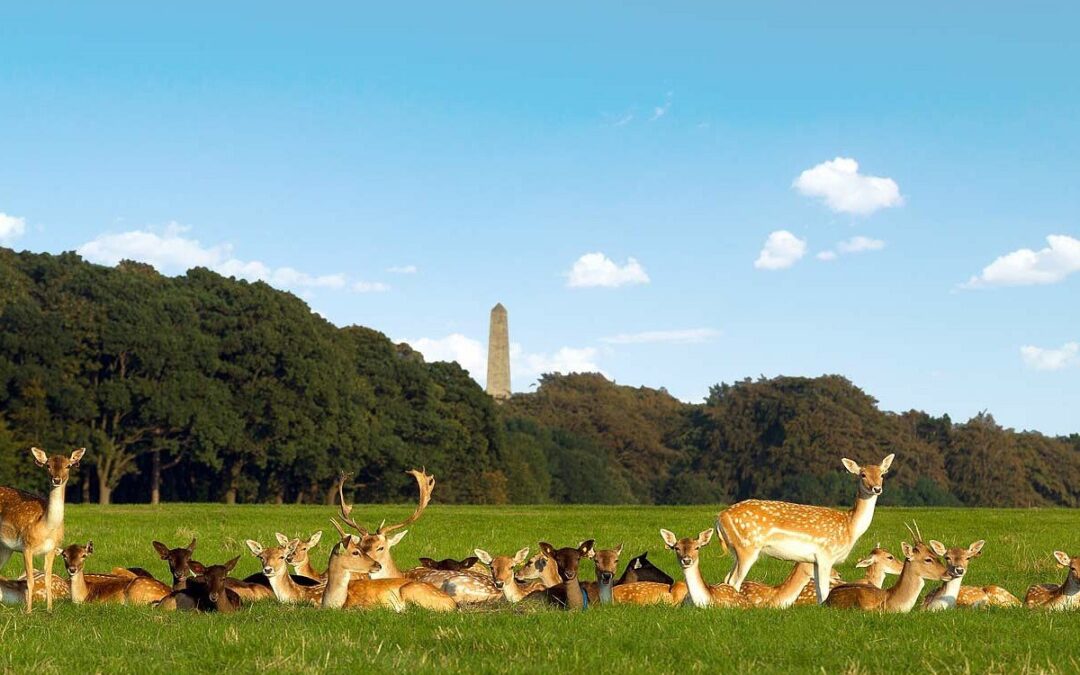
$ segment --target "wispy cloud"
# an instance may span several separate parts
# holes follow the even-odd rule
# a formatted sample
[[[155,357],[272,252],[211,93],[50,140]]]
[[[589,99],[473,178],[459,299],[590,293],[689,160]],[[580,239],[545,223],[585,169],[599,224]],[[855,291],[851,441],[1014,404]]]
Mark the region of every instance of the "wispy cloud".
[[[1051,235],[1046,238],[1049,245],[1037,251],[1025,248],[1014,251],[999,257],[983,269],[981,273],[970,278],[961,288],[974,289],[1007,286],[1043,285],[1061,282],[1072,274],[1080,270],[1080,240],[1067,235]]]
[[[413,265],[405,265],[403,266],[393,266],[387,269],[387,272],[395,274],[406,274],[404,275],[416,274],[418,270],[417,266]]]
[[[841,241],[836,244],[836,250],[827,250],[819,252],[815,257],[819,260],[829,262],[836,260],[839,255],[848,255],[883,250],[886,245],[886,241],[863,236],[856,236],[847,240]]]
[[[754,268],[766,270],[778,270],[788,268],[793,265],[805,255],[807,246],[806,240],[800,239],[787,230],[781,230],[770,233],[758,257],[754,263]]]
[[[719,330],[708,328],[696,328],[692,329],[662,330],[618,334],[613,336],[601,338],[600,342],[619,345],[663,343],[682,344],[702,343],[707,342],[721,335]]]
[[[649,120],[650,122],[655,121],[665,116],[670,110],[672,103],[673,92],[669,91],[665,96],[664,102],[660,105],[653,108],[653,112]]]
[[[1029,345],[1024,346],[1020,348],[1021,357],[1026,365],[1032,369],[1044,371],[1054,371],[1072,367],[1080,366],[1080,343],[1070,342],[1057,349],[1045,348]]]
[[[567,276],[567,286],[571,288],[583,288],[596,287],[615,288],[626,285],[647,284],[650,279],[641,264],[633,257],[628,258],[625,264],[619,265],[601,252],[583,254],[573,265]]]
[[[859,164],[855,159],[838,157],[832,160],[824,162],[802,172],[793,183],[793,187],[803,195],[819,198],[833,211],[860,215],[868,215],[880,209],[899,206],[904,202],[897,183],[892,178],[863,175],[859,173]]]
[[[356,281],[351,286],[351,290],[358,293],[380,293],[389,291],[392,288],[387,284],[380,282]]]
[[[23,235],[25,231],[25,218],[12,216],[0,211],[0,243],[10,243]]]

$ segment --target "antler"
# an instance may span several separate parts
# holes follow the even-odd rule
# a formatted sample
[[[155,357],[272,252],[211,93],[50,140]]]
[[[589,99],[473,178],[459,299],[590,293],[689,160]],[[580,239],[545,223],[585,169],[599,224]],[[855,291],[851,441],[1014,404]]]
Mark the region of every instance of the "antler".
[[[416,521],[428,505],[435,483],[435,478],[427,473],[425,469],[417,470],[414,469],[406,472],[414,477],[417,481],[419,492],[419,500],[418,505],[411,516],[402,522],[390,525],[381,524],[377,530],[377,534],[385,534],[402,528]]]
[[[914,543],[918,544],[923,542],[919,529],[916,522],[912,520],[912,525],[908,525],[905,522],[905,525],[909,531],[913,538]],[[914,530],[911,526],[914,525]]]
[[[352,527],[365,536],[370,535],[369,531],[355,522],[350,516],[353,506],[346,503],[343,493],[343,487],[350,474],[342,472],[340,476],[338,487],[340,510],[342,520],[348,525]]]

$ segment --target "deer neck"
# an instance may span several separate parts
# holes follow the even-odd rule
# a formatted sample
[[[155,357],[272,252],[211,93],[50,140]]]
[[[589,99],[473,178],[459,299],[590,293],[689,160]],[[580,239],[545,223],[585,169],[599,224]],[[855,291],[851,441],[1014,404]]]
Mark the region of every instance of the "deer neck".
[[[933,601],[940,604],[950,607],[955,607],[958,595],[963,581],[963,577],[954,577],[943,583],[941,587],[934,595]]]
[[[1080,593],[1080,581],[1076,580],[1070,571],[1064,583],[1060,588],[1059,593],[1064,602],[1071,604],[1076,602]]]
[[[869,527],[872,521],[878,495],[864,496],[860,494],[857,498],[856,503],[853,509],[849,514],[849,527],[851,535],[851,541],[854,542],[864,534]]]
[[[523,585],[513,578],[503,583],[503,593],[506,600],[511,603],[516,603],[521,601],[525,596],[523,589]]]
[[[66,483],[58,487],[54,487],[50,490],[45,517],[46,526],[52,531],[56,530],[63,526],[64,520],[65,495]],[[58,546],[60,542],[54,542]]]
[[[223,588],[214,601],[216,611],[223,613],[233,612],[234,608],[230,602],[228,596],[228,589]]]
[[[567,606],[570,609],[581,609],[585,607],[584,593],[580,583],[576,577],[564,583]]]
[[[886,591],[886,607],[891,610],[908,611],[913,607],[924,587],[925,581],[917,572],[912,564],[906,562],[896,584]]]
[[[381,566],[381,569],[369,575],[371,579],[383,579],[400,578],[404,576],[395,563],[389,552],[381,559],[377,559]]]
[[[340,608],[344,606],[347,600],[349,583],[351,579],[351,572],[338,562],[339,556],[331,556],[329,567],[327,571],[326,584],[322,599],[322,608]]]
[[[884,566],[875,563],[866,568],[866,571],[862,581],[878,588],[882,588],[886,577]]]
[[[802,568],[802,564],[797,564],[786,580],[776,587],[776,594],[775,598],[779,607],[787,607],[793,604],[809,581],[811,577],[804,572]]]
[[[80,569],[70,576],[69,588],[70,598],[73,603],[80,604],[86,601],[88,593],[88,588],[85,580],[84,571]]]
[[[599,592],[599,600],[601,604],[613,604],[613,593],[614,577],[611,581],[604,583],[598,579],[597,581]]]
[[[315,570],[312,566],[309,558],[302,563],[294,566],[295,574],[317,580],[322,578],[322,575]]]
[[[270,585],[280,602],[295,602],[300,600],[299,585],[290,577],[287,565],[283,571],[270,577],[269,578]]]
[[[684,573],[688,591],[688,596],[695,605],[701,607],[710,605],[712,597],[708,586],[705,582],[699,567],[699,561],[695,561],[690,567],[684,568]]]

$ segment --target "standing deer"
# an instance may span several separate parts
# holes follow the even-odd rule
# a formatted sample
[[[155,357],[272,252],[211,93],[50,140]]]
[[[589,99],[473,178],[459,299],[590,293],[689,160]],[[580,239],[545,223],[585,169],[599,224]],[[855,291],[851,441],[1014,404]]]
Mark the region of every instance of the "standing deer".
[[[293,568],[294,574],[320,582],[326,579],[326,574],[318,572],[311,566],[309,551],[319,544],[322,536],[322,531],[318,531],[305,540],[297,538],[290,539],[280,532],[274,535],[281,546],[290,546],[292,551],[288,559],[289,565]]]
[[[713,533],[712,529],[701,531],[697,537],[679,539],[669,530],[661,529],[660,533],[665,543],[675,554],[677,562],[683,570],[687,589],[686,600],[699,607],[704,607],[714,605],[722,607],[746,607],[750,604],[733,586],[726,584],[709,585],[704,581],[700,568],[700,549],[711,541]]]
[[[514,556],[494,556],[482,549],[475,549],[475,556],[483,564],[489,567],[494,585],[503,592],[505,600],[513,604],[522,601],[531,591],[538,590],[531,585],[520,582],[515,578],[515,568],[525,562],[528,557],[529,547],[521,548]]]
[[[409,525],[417,520],[429,504],[435,481],[434,477],[421,470],[411,470],[407,472],[416,479],[419,491],[419,500],[416,509],[405,521],[393,524],[384,523],[372,532],[359,524],[351,517],[353,507],[344,500],[343,487],[347,476],[342,476],[338,486],[341,520],[360,534],[360,545],[363,552],[380,564],[380,570],[372,574],[372,578],[406,578],[427,583],[446,592],[458,603],[471,603],[492,601],[502,595],[488,576],[479,573],[436,570],[425,567],[414,568],[403,573],[394,562],[391,550],[406,535],[407,529],[391,536],[392,533]]]
[[[750,569],[762,552],[775,558],[788,561],[813,563],[819,605],[828,597],[832,567],[845,559],[855,544],[871,523],[877,499],[882,493],[883,476],[887,473],[895,456],[889,453],[880,464],[862,467],[846,457],[842,461],[847,470],[858,477],[858,492],[855,506],[851,511],[842,512],[829,508],[755,499],[739,502],[719,514],[715,523],[724,548],[732,551],[735,563],[725,582],[738,590]]]
[[[1054,610],[1068,610],[1077,608],[1080,604],[1078,600],[1080,596],[1080,556],[1071,558],[1065,551],[1055,551],[1053,555],[1058,564],[1068,570],[1065,580],[1061,585],[1051,584],[1042,584],[1031,586],[1025,594],[1024,605],[1030,608],[1044,608]]]
[[[27,591],[25,595],[27,612],[32,611],[35,578],[33,560],[37,555],[44,556],[44,579],[47,611],[52,609],[52,571],[55,552],[63,543],[65,494],[71,468],[77,467],[85,452],[85,448],[76,449],[69,457],[58,455],[50,457],[41,449],[34,447],[31,452],[37,465],[46,468],[50,476],[51,488],[48,500],[10,487],[0,487],[0,570],[4,566],[14,551],[23,552]]]
[[[69,595],[73,603],[112,603],[136,605],[155,604],[170,593],[170,588],[155,579],[128,574],[123,576],[98,574],[94,575],[84,575],[85,560],[94,553],[93,541],[84,545],[74,544],[56,551],[63,559],[70,580]]]
[[[914,544],[902,543],[902,548],[905,559],[898,581],[888,589],[881,589],[865,584],[844,584],[833,589],[825,602],[826,606],[902,613],[909,612],[915,606],[927,580],[938,580],[947,581],[951,576],[947,568],[938,557],[947,553],[943,543],[933,540],[925,544],[916,526],[912,533]]]

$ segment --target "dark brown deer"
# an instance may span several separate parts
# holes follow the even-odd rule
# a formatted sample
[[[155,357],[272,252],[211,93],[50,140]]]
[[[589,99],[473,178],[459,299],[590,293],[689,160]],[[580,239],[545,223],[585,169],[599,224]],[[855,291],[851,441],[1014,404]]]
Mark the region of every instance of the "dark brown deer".
[[[562,608],[574,610],[586,608],[588,600],[578,578],[580,562],[583,557],[590,557],[594,544],[593,540],[586,540],[576,548],[569,547],[556,549],[547,542],[539,542],[540,549],[549,558],[554,560],[562,582],[552,587],[530,593],[524,600],[531,601],[539,601]]]
[[[191,569],[197,575],[188,580],[185,588],[171,593],[158,603],[159,608],[168,611],[176,610],[189,611],[231,613],[239,610],[241,603],[240,596],[234,591],[226,587],[226,580],[238,561],[240,555],[222,565],[214,565],[207,567],[196,561],[190,561]]]
[[[185,588],[189,579],[195,574],[195,561],[192,556],[195,550],[197,541],[194,537],[187,547],[182,547],[170,549],[163,543],[156,541],[151,542],[153,547],[161,559],[168,563],[173,582],[172,590],[177,591]],[[225,581],[226,587],[233,591],[243,602],[247,603],[274,598],[274,593],[270,586],[269,581],[264,575],[253,575],[241,581],[227,576]]]
[[[616,582],[616,586],[639,582],[652,582],[670,585],[674,584],[674,579],[662,570],[654,565],[647,557],[647,551],[629,561],[621,576]]]
[[[475,571],[473,568],[480,562],[479,558],[475,556],[470,556],[461,560],[457,560],[448,558],[440,560],[435,560],[428,557],[421,557],[418,559],[420,566],[434,570],[445,571]]]

